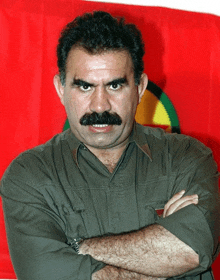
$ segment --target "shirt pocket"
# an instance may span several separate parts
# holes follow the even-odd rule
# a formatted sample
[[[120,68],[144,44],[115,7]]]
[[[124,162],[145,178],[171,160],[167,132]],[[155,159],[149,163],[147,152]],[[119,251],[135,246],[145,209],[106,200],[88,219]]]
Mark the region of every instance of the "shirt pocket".
[[[63,215],[65,222],[65,231],[67,238],[67,240],[70,240],[78,238],[83,238],[87,237],[87,233],[85,223],[83,216],[84,216],[85,208],[83,203],[82,202],[74,206],[74,208],[70,205],[62,205],[62,209]]]

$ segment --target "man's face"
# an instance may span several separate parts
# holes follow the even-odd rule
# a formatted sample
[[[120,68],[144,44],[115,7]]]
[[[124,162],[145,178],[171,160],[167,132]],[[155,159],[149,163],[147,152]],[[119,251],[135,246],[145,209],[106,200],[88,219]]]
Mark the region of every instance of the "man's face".
[[[132,60],[130,54],[126,51],[110,51],[99,54],[91,55],[82,48],[73,48],[70,52],[68,56],[66,68],[66,85],[62,86],[58,75],[55,76],[54,81],[55,86],[62,103],[65,107],[70,125],[71,129],[77,138],[89,148],[91,147],[100,149],[106,149],[125,145],[133,127],[135,113],[138,104],[143,94],[147,84],[147,78],[145,74],[142,75],[140,86],[135,86]],[[102,119],[102,112],[105,116],[109,114],[118,115],[116,119],[122,119],[118,124],[112,124],[112,120]],[[96,118],[90,118],[91,113],[98,113],[98,117],[101,116],[97,123]],[[89,116],[89,122],[80,122],[81,119],[84,119],[85,114]],[[83,123],[88,125],[80,124]]]

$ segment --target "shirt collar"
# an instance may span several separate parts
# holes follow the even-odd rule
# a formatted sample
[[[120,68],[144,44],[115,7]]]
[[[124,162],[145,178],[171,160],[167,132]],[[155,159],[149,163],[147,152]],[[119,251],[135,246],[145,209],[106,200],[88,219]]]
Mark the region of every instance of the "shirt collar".
[[[129,143],[134,142],[135,142],[138,147],[148,156],[151,161],[152,161],[152,157],[151,154],[150,149],[147,142],[147,136],[144,131],[142,125],[138,124],[135,121],[134,126],[134,127],[130,136],[129,137]],[[66,132],[67,140],[72,151],[74,159],[77,163],[77,151],[80,146],[81,146],[86,149],[86,148],[83,143],[78,140],[70,129],[69,128]]]
[[[129,137],[129,143],[134,142],[135,142],[138,147],[148,156],[151,161],[152,161],[152,157],[151,154],[150,149],[147,142],[147,136],[144,131],[143,128],[143,126],[135,122],[133,130],[130,136]]]
[[[77,151],[78,149],[81,145],[85,147],[75,136],[71,130],[70,127],[66,132],[66,139],[69,145],[70,149],[72,152],[73,157],[76,163],[78,164],[77,157]]]

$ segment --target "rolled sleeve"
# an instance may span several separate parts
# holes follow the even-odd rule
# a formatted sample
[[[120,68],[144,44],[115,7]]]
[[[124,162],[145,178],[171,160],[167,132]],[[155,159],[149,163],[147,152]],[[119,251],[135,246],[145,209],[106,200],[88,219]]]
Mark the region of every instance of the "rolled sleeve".
[[[38,188],[38,186],[31,186],[32,179],[29,174],[21,164],[13,163],[2,179],[1,191],[9,249],[13,265],[18,279],[27,280],[64,280],[70,279],[83,280],[92,279],[92,273],[104,267],[104,264],[95,260],[88,255],[84,256],[77,254],[70,246],[66,244],[67,240],[65,232],[65,223],[56,211],[51,208]]]
[[[66,238],[64,233],[57,223],[50,217],[48,215],[32,206],[26,205],[3,197],[3,204],[5,215],[5,220],[10,253],[15,271],[18,279],[27,280],[31,279],[34,280],[77,279],[91,279],[91,274],[103,267],[102,263],[96,261],[89,256],[81,256],[76,254],[74,250],[65,243]]]
[[[165,218],[159,219],[157,223],[165,228],[182,241],[188,245],[199,255],[199,259],[200,265],[192,271],[190,271],[183,275],[176,277],[179,278],[189,275],[196,275],[206,270],[212,263],[212,257],[214,249],[214,242],[212,234],[209,226],[202,212],[194,205],[190,205],[180,210]]]
[[[200,143],[195,142],[195,146],[191,146],[185,157],[181,161],[178,167],[179,171],[173,183],[173,187],[174,191],[170,198],[176,193],[184,189],[186,195],[198,194],[199,200],[197,205],[192,204],[164,218],[160,218],[157,223],[164,227],[182,241],[191,247],[199,256],[199,266],[183,275],[178,276],[175,278],[180,278],[186,276],[192,276],[207,270],[211,265],[217,255],[219,247],[218,239],[220,231],[220,226],[219,219],[220,209],[218,184],[219,176],[216,164],[212,157],[211,151]]]

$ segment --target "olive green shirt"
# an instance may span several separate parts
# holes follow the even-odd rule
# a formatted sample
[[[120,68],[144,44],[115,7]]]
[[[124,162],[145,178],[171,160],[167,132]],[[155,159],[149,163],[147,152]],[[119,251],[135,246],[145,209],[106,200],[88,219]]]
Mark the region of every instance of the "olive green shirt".
[[[97,261],[88,255],[78,255],[68,244],[75,238],[87,238],[122,233],[136,230],[154,223],[160,224],[192,248],[199,254],[200,266],[192,271],[173,278],[203,280],[213,279],[209,269],[216,254],[219,234],[219,222],[218,176],[216,164],[213,160],[211,151],[198,141],[187,136],[175,134],[167,134],[159,129],[154,129],[136,124],[130,137],[129,143],[112,174],[83,144],[78,141],[70,130],[57,135],[45,144],[23,153],[13,161],[5,173],[2,180],[1,193],[3,201],[7,234],[10,252],[15,271],[19,280],[84,280],[91,279],[93,273],[106,265]],[[165,218],[160,215],[167,201],[176,193],[185,188],[186,195],[199,194],[199,204],[186,207]]]

